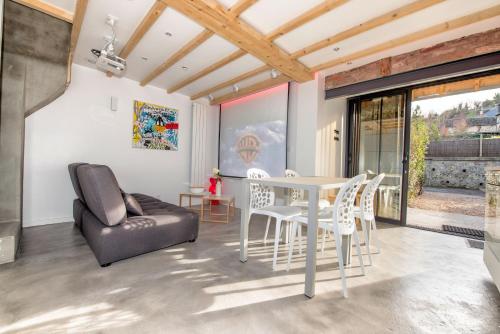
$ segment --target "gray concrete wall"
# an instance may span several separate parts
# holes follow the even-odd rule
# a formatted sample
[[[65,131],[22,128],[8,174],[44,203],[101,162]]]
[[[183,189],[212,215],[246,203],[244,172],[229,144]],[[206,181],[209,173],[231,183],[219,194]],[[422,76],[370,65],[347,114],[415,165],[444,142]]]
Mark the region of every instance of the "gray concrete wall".
[[[476,158],[461,158],[439,157],[434,157],[425,159],[426,164],[425,179],[425,186],[438,187],[467,188],[465,189],[479,189],[484,187],[485,183],[485,167],[494,166],[500,166],[500,157]]]
[[[24,131],[24,121],[26,116],[34,112],[63,93],[66,87],[71,27],[68,23],[11,1],[6,0],[4,8],[2,63],[0,125],[0,259],[11,259],[17,248],[20,227],[22,223],[23,179]],[[6,243],[1,243],[2,239],[15,241]],[[7,251],[5,244],[11,245]]]
[[[24,113],[25,99],[24,92],[26,72],[26,66],[23,61],[19,61],[17,56],[11,53],[4,52],[3,57],[2,85],[1,108],[0,142],[0,222],[21,222],[22,188],[22,180],[24,129]]]

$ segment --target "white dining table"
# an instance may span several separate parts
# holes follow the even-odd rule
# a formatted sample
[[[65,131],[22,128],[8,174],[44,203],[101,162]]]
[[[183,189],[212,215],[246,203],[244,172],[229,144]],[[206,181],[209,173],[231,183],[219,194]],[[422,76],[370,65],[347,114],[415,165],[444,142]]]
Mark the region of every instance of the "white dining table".
[[[306,190],[308,193],[308,218],[305,279],[305,295],[310,298],[314,297],[315,293],[316,259],[317,250],[318,226],[317,215],[318,217],[318,204],[319,192],[322,190],[337,189],[342,187],[349,179],[345,178],[317,177],[296,177],[292,178],[280,177],[269,177],[271,178],[253,179],[243,179],[243,200],[240,231],[240,262],[247,262],[248,255],[249,204],[250,200],[249,183],[256,183],[268,186],[285,188]],[[350,252],[350,247],[346,246],[350,243],[342,242],[345,255]]]

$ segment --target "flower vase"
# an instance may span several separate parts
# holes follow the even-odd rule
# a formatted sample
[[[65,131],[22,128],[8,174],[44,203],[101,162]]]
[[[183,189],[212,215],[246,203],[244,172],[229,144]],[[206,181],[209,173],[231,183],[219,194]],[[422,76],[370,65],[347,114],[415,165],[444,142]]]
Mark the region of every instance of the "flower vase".
[[[215,195],[217,196],[221,196],[222,194],[222,184],[220,179],[218,179],[216,184],[216,188]]]

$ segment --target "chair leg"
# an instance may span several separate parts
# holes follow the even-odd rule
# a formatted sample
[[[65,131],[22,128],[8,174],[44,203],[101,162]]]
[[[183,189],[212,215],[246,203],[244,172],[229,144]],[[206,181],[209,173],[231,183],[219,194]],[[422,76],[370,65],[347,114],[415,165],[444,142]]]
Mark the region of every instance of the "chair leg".
[[[324,255],[324,251],[326,242],[326,235],[327,237],[326,229],[323,229],[322,238],[321,254]]]
[[[273,260],[273,264],[272,266],[274,272],[276,270],[277,262],[277,258],[279,245],[281,228],[281,219],[276,219],[275,239],[274,249]]]
[[[361,270],[362,270],[362,274],[365,275],[365,270],[362,256],[361,251],[359,236],[357,230],[355,229],[353,233],[354,239],[356,246],[358,256],[360,264]]]
[[[267,240],[270,224],[271,220],[271,216],[269,216],[267,220],[266,228],[263,242],[265,246],[267,244]]]
[[[373,237],[375,240],[376,245],[377,249],[377,252],[380,253],[380,242],[378,236],[378,232],[375,219],[374,219],[370,222],[373,229]]]
[[[285,223],[285,238],[284,243],[287,244],[289,243],[290,231],[290,224],[287,220]]]
[[[367,251],[369,260],[369,264],[372,265],[372,261],[370,247],[369,230],[368,230],[366,225],[366,221],[363,216],[363,214],[362,214],[360,219],[363,233],[364,235],[365,240],[365,244]]]
[[[302,255],[303,244],[302,235],[302,224],[298,224],[298,229],[299,245],[299,254]]]
[[[292,224],[292,234],[291,239],[289,244],[288,257],[287,267],[286,270],[289,271],[292,257],[293,253],[294,244],[295,240],[295,237],[297,233],[297,228],[300,227],[298,223],[299,222],[294,221]]]
[[[340,235],[337,223],[334,221],[332,225],[333,225],[333,232],[335,240],[336,245],[336,249],[339,265],[340,277],[341,275],[343,294],[346,299],[348,297],[347,290],[345,274],[344,269],[344,264],[342,252],[342,247],[341,242],[342,236]]]

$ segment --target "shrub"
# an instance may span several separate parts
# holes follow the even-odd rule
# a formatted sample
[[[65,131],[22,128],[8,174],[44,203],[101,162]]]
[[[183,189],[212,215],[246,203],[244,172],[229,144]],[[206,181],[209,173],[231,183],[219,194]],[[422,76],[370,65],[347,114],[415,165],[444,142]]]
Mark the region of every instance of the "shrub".
[[[425,177],[425,156],[427,147],[429,143],[430,136],[428,127],[422,115],[421,115],[417,109],[412,116],[411,125],[410,148],[409,167],[408,190],[408,197],[410,200],[415,198],[421,194]]]

